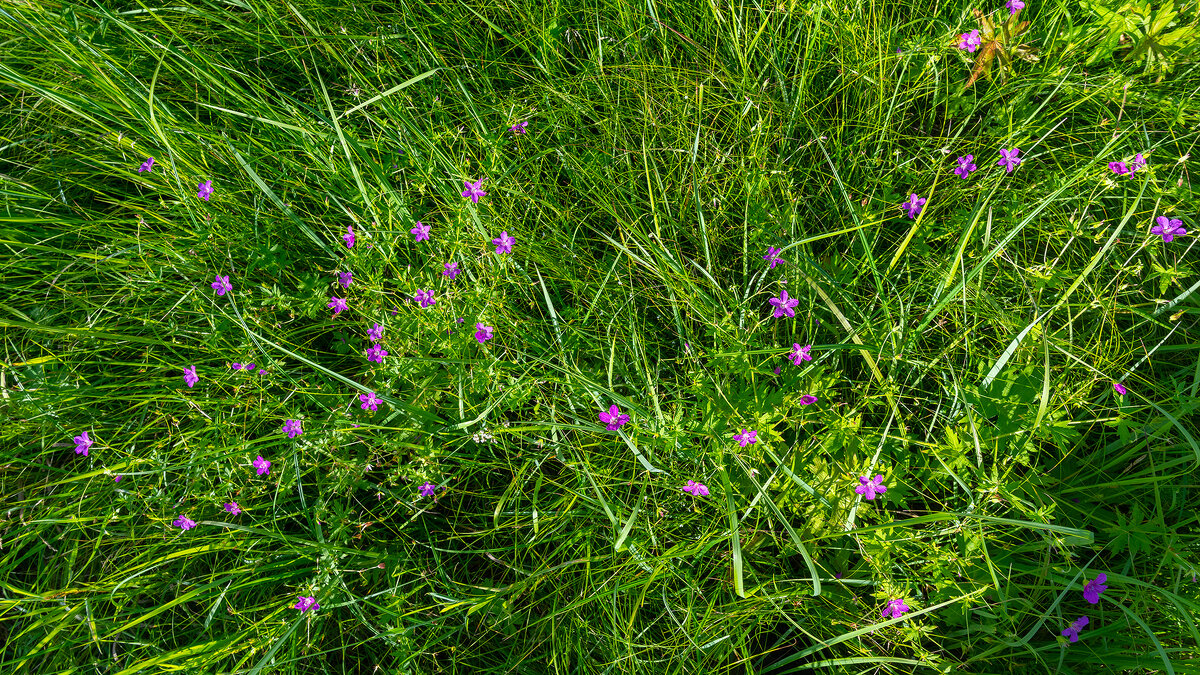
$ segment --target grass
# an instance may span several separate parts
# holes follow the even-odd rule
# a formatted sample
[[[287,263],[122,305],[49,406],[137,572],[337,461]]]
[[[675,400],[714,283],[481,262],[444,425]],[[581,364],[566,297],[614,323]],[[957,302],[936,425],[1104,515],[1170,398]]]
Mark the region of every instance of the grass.
[[[1004,8],[961,3],[410,3],[344,5],[316,0],[142,3],[12,1],[0,6],[0,320],[4,349],[0,383],[0,671],[40,673],[797,673],[1200,672],[1197,499],[1200,454],[1195,193],[1189,169],[1200,121],[1196,2],[1167,6],[1141,24],[1141,7],[1032,3],[977,53],[955,49],[960,33],[1008,18]],[[1148,232],[1159,216],[1181,219],[1189,233],[1168,243]],[[888,491],[871,501],[854,492],[858,476],[882,475]],[[785,290],[800,301],[794,317],[773,318],[768,300]],[[1139,152],[1149,161],[1130,178],[1107,168]],[[1022,163],[1011,175],[995,165],[1001,150],[1019,146]],[[376,322],[388,354],[378,365],[365,357]],[[1101,572],[1110,587],[1093,606],[1080,591]],[[612,432],[597,417],[613,404],[632,421]],[[979,169],[964,181],[950,171],[969,152]],[[928,200],[915,220],[898,207],[913,193]],[[1091,619],[1073,644],[1060,633],[1082,614]],[[488,243],[504,231],[517,240],[509,256]],[[812,361],[790,362],[792,344],[812,344]],[[487,195],[472,203],[461,185],[481,179]],[[84,430],[94,442],[87,457],[71,451]],[[433,227],[428,242],[408,234],[417,220]],[[893,598],[910,608],[896,619],[881,614]],[[209,285],[227,274],[234,290],[220,297]],[[435,293],[431,308],[411,302],[418,289]],[[350,310],[331,315],[330,296],[347,298]],[[476,322],[495,328],[491,341],[474,339]],[[681,491],[689,479],[706,485],[707,497]],[[383,401],[373,413],[358,403],[370,391]],[[298,597],[312,595],[320,609],[294,610]],[[733,442],[742,429],[757,430],[757,444]],[[199,523],[187,532],[171,525],[182,514]],[[440,273],[450,260],[464,271],[453,281]],[[761,256],[782,248],[773,270]]]

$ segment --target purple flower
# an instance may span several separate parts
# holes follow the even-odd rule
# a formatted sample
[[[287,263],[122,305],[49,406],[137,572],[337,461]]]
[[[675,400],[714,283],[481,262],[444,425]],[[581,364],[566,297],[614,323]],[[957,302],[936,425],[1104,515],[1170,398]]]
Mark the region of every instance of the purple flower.
[[[232,515],[236,515],[241,514],[242,510],[239,505],[235,502],[224,503],[224,509]]]
[[[355,235],[352,226],[347,225],[347,234],[342,235],[342,237],[345,241],[346,247],[349,248],[353,247],[355,240]]]
[[[1026,4],[1020,0],[1008,0],[1006,6],[1010,11],[1010,16],[1025,8]]]
[[[876,475],[873,481],[866,476],[859,476],[860,485],[855,488],[855,492],[863,496],[868,500],[874,500],[878,494],[886,492],[887,488],[882,484],[883,480],[883,475]]]
[[[184,375],[185,381],[189,388],[192,388],[196,382],[198,382],[199,378],[196,372],[196,366],[191,366],[184,369]]]
[[[515,242],[515,238],[511,237],[506,231],[502,231],[501,236],[494,239],[490,242],[496,245],[495,254],[511,254],[513,245]]]
[[[418,242],[429,239],[429,234],[432,226],[423,225],[421,221],[417,221],[415,227],[410,230],[410,231],[414,236],[416,242]]]
[[[802,405],[809,405],[816,402],[818,399],[814,396],[805,394],[801,396],[798,401]]]
[[[198,184],[198,198],[203,199],[208,202],[210,197],[213,192],[212,181],[211,180]]]
[[[368,361],[372,361],[377,363],[382,364],[383,357],[389,354],[388,350],[383,349],[380,344],[376,344],[367,350],[367,355]]]
[[[1017,155],[1020,153],[1020,149],[1015,147],[1009,150],[1000,149],[1001,158],[997,163],[998,166],[1004,166],[1007,173],[1011,173],[1022,161]]]
[[[326,306],[334,310],[334,317],[341,312],[348,309],[347,299],[331,296],[331,301]]]
[[[427,497],[431,497],[435,494],[436,490],[436,486],[431,483],[427,481],[419,487],[419,491],[421,495]]]
[[[1123,384],[1114,382],[1113,387],[1118,394],[1123,396],[1127,394],[1127,388]]]
[[[528,124],[528,121],[524,121],[513,126],[508,129],[515,134],[513,135],[523,134],[527,134],[526,128]]]
[[[443,276],[447,276],[453,281],[461,271],[458,267],[458,262],[449,262],[444,264]]]
[[[912,609],[906,605],[905,600],[897,598],[888,601],[885,608],[882,613],[883,618],[898,618]]]
[[[298,602],[292,607],[303,612],[311,610],[316,610],[320,607],[314,596],[298,596]]]
[[[351,285],[353,278],[352,272],[348,271],[343,273],[338,273],[339,281],[343,288],[347,288]]]
[[[226,293],[232,290],[232,286],[229,280],[229,276],[227,275],[223,277],[219,275],[216,275],[215,280],[211,285],[212,288],[217,291],[218,296],[222,296]]]
[[[1069,638],[1069,642],[1073,643],[1078,641],[1078,634],[1089,622],[1089,618],[1086,616],[1081,616],[1060,633],[1063,636]]]
[[[793,308],[799,304],[799,300],[794,298],[789,299],[787,291],[783,290],[778,298],[771,298],[768,303],[775,307],[773,315],[776,319],[784,316],[795,317],[795,312]]]
[[[1178,219],[1169,219],[1163,216],[1159,216],[1156,220],[1158,225],[1151,229],[1151,234],[1161,236],[1164,243],[1170,243],[1174,237],[1187,234],[1187,230],[1182,227],[1182,221]]]
[[[269,475],[269,469],[271,465],[271,462],[266,460],[261,456],[257,456],[256,460],[254,460],[252,464],[257,470],[257,475]]]
[[[243,367],[241,363],[232,363],[231,368],[235,370],[239,370]]]
[[[193,528],[196,526],[196,522],[192,520],[185,515],[180,515],[172,524],[180,528],[185,531]]]
[[[629,416],[621,413],[616,405],[611,405],[607,412],[603,411],[599,412],[599,420],[607,424],[606,429],[611,431],[618,429],[630,420]]]
[[[959,43],[958,47],[973,53],[981,46],[981,41],[978,29],[976,29],[966,33],[961,34],[962,41]]]
[[[473,203],[477,204],[479,197],[485,196],[489,194],[481,190],[482,181],[486,180],[482,178],[475,183],[464,180],[465,188],[461,195],[471,199]]]
[[[757,443],[757,432],[754,430],[747,431],[744,427],[739,434],[734,435],[734,440],[739,442],[741,447],[745,447],[748,445]]]
[[[267,371],[264,369],[259,369],[258,372],[259,375],[263,375],[266,374]]]
[[[769,269],[772,269],[779,263],[784,261],[780,258],[775,257],[781,250],[774,247],[769,247],[769,250],[767,254],[762,257],[769,262]]]
[[[76,444],[75,452],[84,456],[88,456],[90,447],[95,443],[89,438],[87,430],[73,439]]]
[[[1087,602],[1091,604],[1097,604],[1099,601],[1099,596],[1109,588],[1105,584],[1108,576],[1104,573],[1099,573],[1096,578],[1091,581],[1086,583],[1083,592],[1084,597]]]
[[[956,159],[957,167],[952,171],[957,175],[964,180],[968,178],[971,172],[975,171],[977,167],[973,162],[973,155],[969,154]]]
[[[1124,162],[1110,162],[1108,165],[1111,171],[1118,175],[1124,175],[1129,173],[1129,169]]]
[[[377,405],[382,401],[375,396],[375,392],[370,392],[367,394],[360,394],[358,398],[361,402],[361,408],[365,410],[377,411]]]
[[[1138,153],[1130,164],[1129,175],[1132,178],[1137,169],[1141,167],[1146,166],[1147,162],[1144,158],[1142,153]]]
[[[244,367],[247,371],[251,371],[255,368],[255,364],[253,363],[249,363],[244,366]]]
[[[908,202],[901,205],[907,212],[907,216],[912,219],[919,215],[927,201],[927,198],[920,198],[917,194],[912,193]]]
[[[287,433],[289,438],[294,438],[297,436],[302,435],[303,431],[301,427],[301,420],[287,419],[282,430]]]
[[[810,352],[812,346],[811,344],[803,346],[797,343],[793,343],[793,352],[788,355],[792,360],[795,365],[800,365],[802,361],[811,361],[812,359]]]
[[[368,337],[373,342],[381,342],[384,327],[378,323],[374,323],[374,327],[368,330]]]
[[[120,482],[122,478],[122,476],[118,475],[114,477],[114,482]]]
[[[481,344],[493,338],[493,327],[487,326],[482,323],[476,323],[477,332],[475,334],[476,340]]]
[[[698,483],[693,480],[689,480],[686,486],[682,488],[683,491],[691,493],[694,496],[707,496],[710,494],[708,489],[704,484]]]
[[[155,161],[153,157],[149,157],[140,167],[138,171],[141,172],[151,172],[154,165]]]
[[[414,298],[422,308],[426,308],[435,304],[436,302],[432,290],[418,289]]]

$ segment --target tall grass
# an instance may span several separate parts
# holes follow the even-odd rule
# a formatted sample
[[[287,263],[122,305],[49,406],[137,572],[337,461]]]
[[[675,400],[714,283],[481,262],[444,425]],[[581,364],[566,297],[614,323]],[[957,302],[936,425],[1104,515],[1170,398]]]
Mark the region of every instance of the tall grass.
[[[11,1],[0,6],[0,318],[4,347],[0,408],[0,672],[418,673],[1199,672],[1197,478],[1200,455],[1195,194],[1188,163],[1197,141],[1196,2],[1152,30],[1162,48],[1149,63],[1109,34],[1109,13],[1056,0],[1021,11],[1029,26],[970,88],[964,85],[983,57],[954,47],[981,11],[1000,22],[1008,9],[965,3],[439,3],[341,4],[316,0],[145,3]],[[1159,216],[1181,220],[1189,232],[1168,243],[1149,232]],[[784,291],[800,301],[794,317],[775,318],[767,301]],[[887,491],[870,501],[854,491],[861,476],[882,475]],[[1000,150],[1019,146],[1023,163],[1011,174],[996,165]],[[1139,153],[1149,161],[1130,178],[1108,168]],[[1081,591],[1102,572],[1110,588],[1092,605]],[[598,417],[613,404],[632,420],[612,431]],[[383,363],[367,361],[374,325],[382,325]],[[950,170],[968,153],[979,169],[964,181]],[[913,193],[928,200],[914,220],[899,207]],[[1061,633],[1082,614],[1091,620],[1072,644]],[[501,231],[516,238],[511,255],[493,252]],[[474,203],[460,193],[480,178],[487,194]],[[812,361],[791,362],[792,345],[812,345]],[[84,430],[94,442],[86,457],[72,450]],[[433,226],[429,241],[413,241],[414,222]],[[228,274],[234,290],[219,296],[209,285]],[[436,305],[412,302],[417,290],[433,290]],[[296,610],[298,596],[315,596],[319,609]],[[492,340],[476,340],[476,322],[494,327]],[[372,413],[358,397],[373,392],[383,402]],[[706,497],[682,491],[689,480],[706,485]],[[347,298],[349,310],[333,315],[330,297]],[[304,433],[289,439],[284,421],[299,420]],[[907,613],[882,615],[899,598]]]

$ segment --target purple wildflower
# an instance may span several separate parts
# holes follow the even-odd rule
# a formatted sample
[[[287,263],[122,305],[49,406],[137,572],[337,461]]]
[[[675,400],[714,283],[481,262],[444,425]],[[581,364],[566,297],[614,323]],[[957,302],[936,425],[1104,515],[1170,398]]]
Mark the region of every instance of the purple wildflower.
[[[1068,627],[1061,632],[1061,635],[1068,638],[1070,643],[1078,642],[1078,634],[1089,622],[1089,618],[1085,615],[1072,622]]]
[[[693,480],[689,480],[686,486],[682,488],[683,491],[691,493],[694,496],[708,496],[710,493],[705,484],[698,483]]]
[[[254,370],[255,366],[255,364],[253,363],[249,363],[244,366],[245,370],[250,371]]]
[[[898,618],[912,609],[907,606],[904,600],[897,598],[888,601],[885,608],[882,613],[883,618]]]
[[[421,495],[427,497],[431,497],[435,494],[436,490],[436,486],[431,483],[427,481],[419,487],[419,491]]]
[[[475,334],[476,340],[481,344],[493,338],[493,327],[487,326],[482,323],[476,323],[477,332]]]
[[[774,307],[773,315],[776,319],[784,316],[795,317],[795,312],[793,308],[799,304],[799,300],[795,298],[789,299],[787,291],[783,290],[778,298],[771,298],[768,303]]]
[[[335,296],[331,296],[331,300],[326,306],[334,310],[334,317],[341,312],[348,309],[347,299],[343,298],[339,298]]]
[[[83,431],[81,435],[77,436],[73,439],[76,444],[75,452],[84,456],[88,456],[90,447],[95,443],[89,438],[87,431]]]
[[[443,276],[447,276],[453,281],[461,271],[458,267],[458,262],[446,262],[444,266]]]
[[[177,527],[179,527],[185,531],[193,528],[196,526],[196,522],[192,520],[185,515],[180,515],[172,524]]]
[[[153,157],[149,157],[140,167],[138,171],[141,172],[151,172],[154,165],[155,161]]]
[[[287,419],[282,430],[287,434],[290,439],[303,434],[303,431],[301,427],[301,420]]]
[[[527,132],[526,128],[528,124],[528,121],[524,121],[513,126],[508,129],[516,135],[522,134],[526,134]]]
[[[367,350],[367,355],[368,361],[372,361],[377,363],[382,364],[383,357],[389,354],[388,350],[383,349],[380,344],[376,344]]]
[[[802,361],[811,361],[812,359],[810,352],[812,346],[811,344],[803,346],[797,343],[793,343],[793,351],[787,356],[793,360],[794,365],[800,365]]]
[[[424,225],[418,220],[415,227],[410,230],[410,231],[414,236],[416,242],[430,239],[429,234],[432,226]]]
[[[506,231],[502,231],[501,236],[494,239],[490,242],[496,245],[495,254],[511,254],[513,245],[515,242],[515,238],[511,237]]]
[[[744,427],[739,434],[734,435],[734,440],[739,442],[741,447],[745,447],[748,445],[757,443],[757,432],[754,430],[747,431]]]
[[[1021,0],[1008,0],[1006,6],[1010,11],[1010,16],[1015,14],[1026,7],[1026,3]]]
[[[198,198],[204,199],[205,201],[209,201],[210,197],[213,192],[212,181],[210,180],[198,185]]]
[[[916,193],[912,193],[908,202],[901,205],[907,212],[907,216],[911,219],[913,219],[921,213],[923,206],[927,203],[927,199],[919,197]]]
[[[375,396],[375,392],[370,392],[367,394],[360,394],[358,398],[361,402],[361,408],[364,410],[376,411],[378,404],[382,401]]]
[[[301,611],[302,613],[306,611],[319,609],[319,605],[314,596],[298,596],[298,602],[292,607]]]
[[[1113,387],[1118,394],[1123,396],[1127,394],[1127,388],[1123,384],[1114,382]]]
[[[961,34],[962,41],[959,43],[958,47],[973,53],[982,45],[978,29],[976,29],[966,33]]]
[[[351,271],[348,271],[343,273],[338,273],[339,281],[343,288],[348,288],[351,284],[353,279],[353,275]]]
[[[616,405],[611,405],[608,411],[601,411],[599,414],[599,420],[607,424],[606,429],[611,431],[618,429],[630,420],[629,416],[621,413]]]
[[[212,288],[217,291],[217,296],[222,296],[226,293],[232,290],[232,286],[229,280],[229,276],[216,275],[215,280],[211,285]]]
[[[235,502],[224,503],[224,509],[228,512],[233,515],[239,515],[242,511],[239,505]]]
[[[1138,153],[1132,161],[1131,161],[1129,169],[1129,176],[1132,178],[1137,169],[1147,165],[1142,153]]]
[[[1086,583],[1084,587],[1083,594],[1086,601],[1091,604],[1098,604],[1100,595],[1107,590],[1108,586],[1105,584],[1108,576],[1104,573],[1099,573],[1095,579]]]
[[[232,363],[231,368],[235,370],[239,370],[243,367],[241,363]]]
[[[355,240],[355,235],[352,226],[347,225],[347,233],[342,236],[345,242],[347,248],[353,247]]]
[[[1187,234],[1187,230],[1182,227],[1182,221],[1178,219],[1169,219],[1163,215],[1156,218],[1158,225],[1151,229],[1151,234],[1161,236],[1164,243],[1169,243],[1173,241],[1174,237]]]
[[[436,302],[432,290],[417,289],[414,299],[422,308],[426,308],[435,304]]]
[[[855,492],[863,496],[868,500],[874,500],[878,494],[886,492],[887,488],[882,484],[883,480],[883,475],[876,475],[873,481],[866,476],[859,476],[860,485],[855,488]]]
[[[801,396],[798,401],[800,405],[809,405],[814,403],[818,400],[816,396],[806,394]]]
[[[781,250],[774,247],[769,247],[769,250],[767,254],[762,257],[769,262],[769,269],[772,269],[779,263],[784,261],[780,258],[775,257]]]
[[[256,460],[254,460],[252,464],[257,470],[257,475],[269,475],[269,469],[271,465],[271,462],[266,460],[261,456],[257,456]]]
[[[1111,171],[1118,175],[1124,175],[1130,172],[1128,166],[1123,162],[1110,162],[1108,165]]]
[[[1009,150],[1000,149],[1001,158],[997,163],[998,166],[1004,166],[1007,173],[1011,174],[1012,172],[1023,160],[1017,157],[1021,150],[1015,147]]]
[[[384,327],[378,323],[374,323],[374,327],[368,330],[368,337],[373,342],[381,342]]]
[[[957,175],[964,180],[968,178],[971,172],[975,171],[977,167],[973,162],[973,155],[969,154],[956,159],[957,167],[952,171]]]
[[[475,184],[465,180],[464,181],[465,188],[461,195],[471,199],[473,203],[477,204],[479,197],[486,196],[488,193],[481,190],[482,183],[485,179],[481,178]]]
[[[199,379],[198,375],[197,375],[195,366],[191,366],[184,369],[184,375],[185,381],[189,388],[192,388]]]

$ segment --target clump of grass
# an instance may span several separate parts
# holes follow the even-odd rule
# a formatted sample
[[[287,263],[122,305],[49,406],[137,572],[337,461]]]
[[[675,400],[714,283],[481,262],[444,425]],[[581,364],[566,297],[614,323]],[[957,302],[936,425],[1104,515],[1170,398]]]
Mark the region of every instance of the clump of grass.
[[[3,287],[5,297],[0,472],[0,671],[188,672],[601,672],[968,672],[1194,668],[1197,655],[1196,417],[1195,228],[1188,163],[1200,109],[1191,98],[1194,6],[1172,19],[1172,45],[1143,71],[1103,35],[1103,13],[1082,24],[1073,7],[914,6],[595,7],[551,17],[534,4],[436,6],[401,2],[390,15],[313,1],[127,9],[57,3],[0,7]]]

